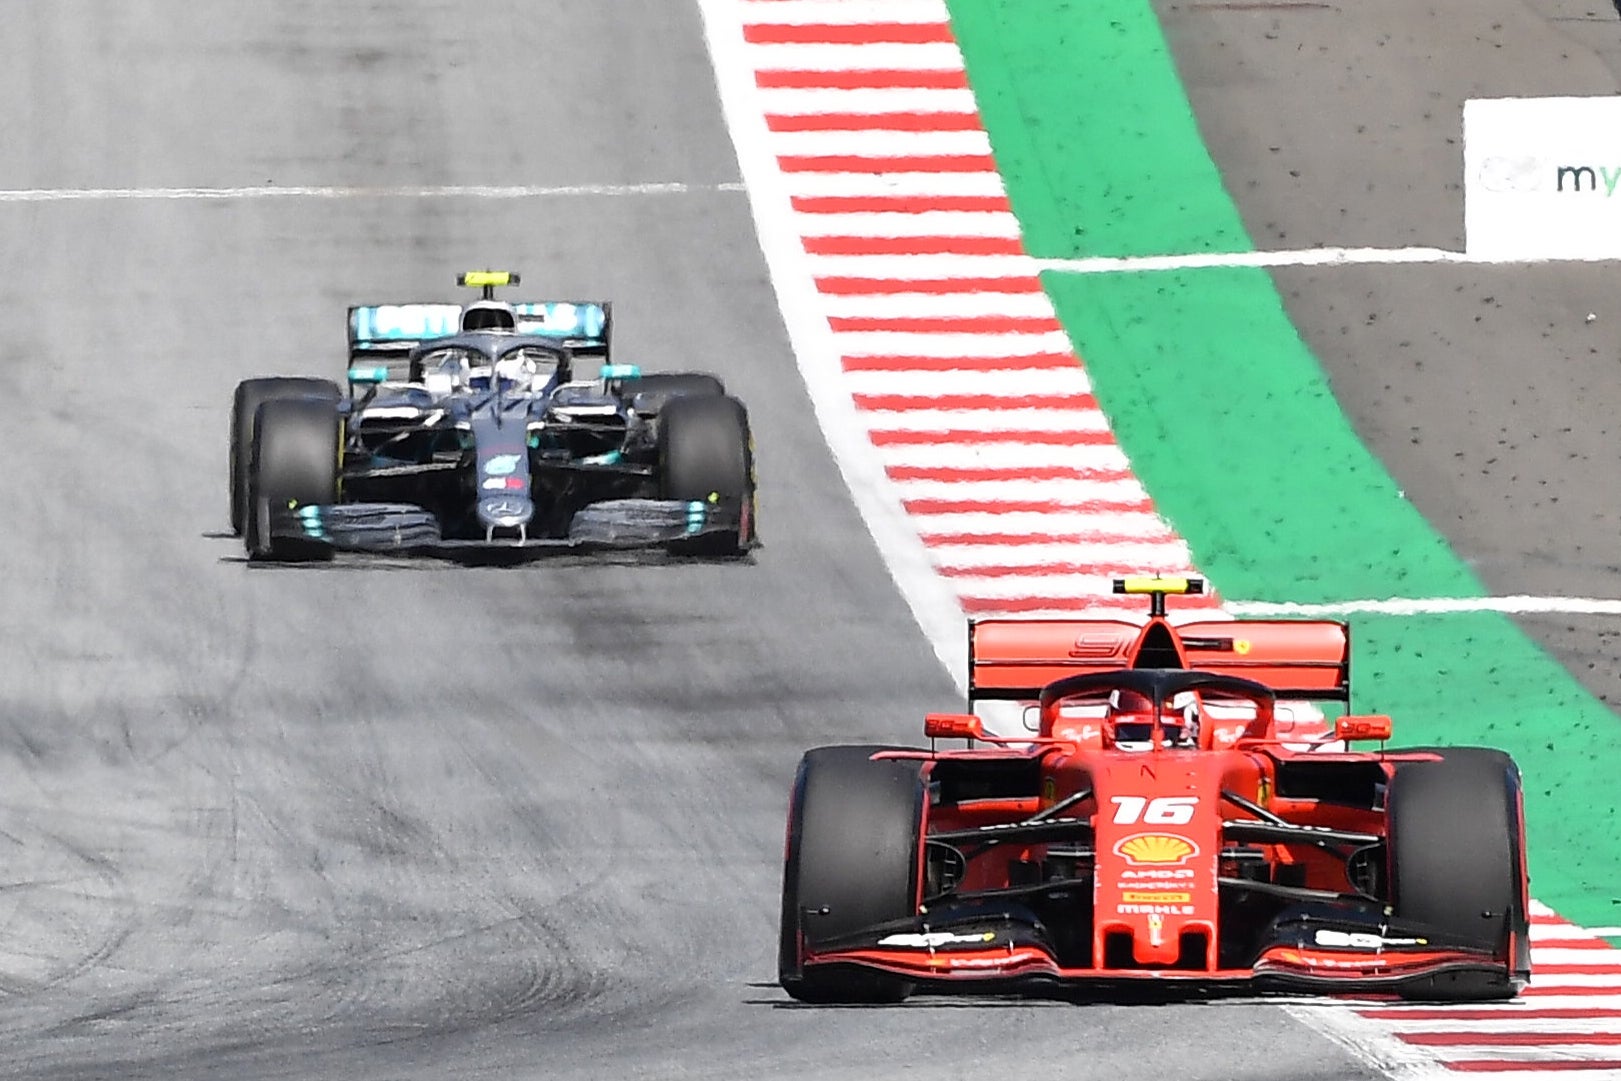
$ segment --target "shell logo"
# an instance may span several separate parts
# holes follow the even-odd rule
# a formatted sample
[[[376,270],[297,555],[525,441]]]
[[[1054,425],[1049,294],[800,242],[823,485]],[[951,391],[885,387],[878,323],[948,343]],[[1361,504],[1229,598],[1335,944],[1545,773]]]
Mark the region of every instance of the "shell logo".
[[[1123,857],[1132,865],[1180,865],[1199,853],[1198,846],[1193,842],[1181,837],[1163,834],[1138,834],[1123,839],[1114,846],[1114,853]]]
[[[1250,640],[1246,639],[1237,639],[1234,643],[1234,650],[1238,655],[1243,656],[1247,655],[1251,652],[1252,644]]]

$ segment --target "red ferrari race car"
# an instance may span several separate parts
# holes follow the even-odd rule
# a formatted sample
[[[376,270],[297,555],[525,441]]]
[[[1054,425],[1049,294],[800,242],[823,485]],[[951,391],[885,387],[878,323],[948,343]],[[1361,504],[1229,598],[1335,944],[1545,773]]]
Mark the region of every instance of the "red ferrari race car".
[[[1171,623],[1165,596],[1202,590],[1199,579],[1116,580],[1115,591],[1150,597],[1148,621],[980,621],[969,624],[970,709],[984,701],[1029,702],[1030,732],[994,737],[975,713],[928,715],[926,737],[969,740],[966,750],[831,745],[804,755],[791,792],[783,884],[779,979],[792,998],[815,1003],[898,1001],[916,990],[1123,992],[1131,988],[1175,991],[1384,992],[1412,999],[1509,999],[1530,975],[1526,858],[1519,772],[1503,751],[1471,747],[1352,752],[1348,741],[1389,739],[1390,717],[1341,715],[1314,745],[1279,733],[1285,702],[1350,701],[1348,626],[1332,621],[1250,620]]]

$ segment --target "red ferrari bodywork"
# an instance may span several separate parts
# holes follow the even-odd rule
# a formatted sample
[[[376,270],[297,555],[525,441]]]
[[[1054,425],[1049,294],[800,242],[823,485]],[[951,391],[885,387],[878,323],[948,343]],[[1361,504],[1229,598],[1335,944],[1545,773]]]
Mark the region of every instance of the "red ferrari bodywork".
[[[1413,826],[1400,853],[1385,797],[1400,769],[1447,759],[1448,750],[1351,752],[1319,714],[1280,726],[1276,699],[1350,700],[1347,625],[1328,621],[1170,622],[1161,591],[1154,591],[1153,612],[1144,625],[1112,621],[981,621],[970,625],[970,707],[996,699],[1025,703],[1035,731],[989,736],[973,715],[930,716],[929,734],[975,735],[967,750],[873,750],[873,762],[915,763],[919,780],[913,905],[879,924],[818,937],[815,916],[837,917],[836,906],[815,906],[794,868],[798,821],[791,816],[783,950],[784,987],[810,986],[819,973],[858,970],[925,987],[1152,981],[1261,989],[1394,991],[1419,997],[1499,997],[1514,994],[1529,978],[1523,836],[1516,775],[1509,764],[1511,815],[1500,831],[1517,880],[1500,888],[1504,910],[1490,926],[1444,921],[1423,893],[1434,876]],[[1130,692],[1159,699],[1129,740],[1107,702]],[[1339,735],[1388,734],[1388,718],[1348,718],[1338,725]]]

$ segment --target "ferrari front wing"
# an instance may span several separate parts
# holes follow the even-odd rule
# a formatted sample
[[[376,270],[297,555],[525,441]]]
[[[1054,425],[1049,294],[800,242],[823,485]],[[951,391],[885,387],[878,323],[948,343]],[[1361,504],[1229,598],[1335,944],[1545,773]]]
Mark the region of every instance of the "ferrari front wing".
[[[1528,973],[1515,973],[1500,951],[1447,940],[1419,928],[1402,928],[1360,913],[1297,913],[1274,920],[1246,968],[1199,964],[1173,968],[1085,966],[1063,963],[1048,928],[1013,909],[960,922],[922,917],[800,952],[800,968],[805,971],[824,966],[853,966],[886,973],[934,990],[1015,991],[1054,985],[1081,990],[1145,984],[1174,985],[1190,991],[1220,990],[1263,993],[1398,993],[1411,998],[1467,999],[1512,997],[1527,983]]]

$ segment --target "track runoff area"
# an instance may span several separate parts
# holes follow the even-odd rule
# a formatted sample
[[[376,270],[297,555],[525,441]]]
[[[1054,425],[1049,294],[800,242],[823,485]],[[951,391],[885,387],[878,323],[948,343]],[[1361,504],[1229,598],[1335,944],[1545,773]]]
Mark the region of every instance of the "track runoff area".
[[[1205,267],[1592,259],[1596,251],[1547,247],[1545,228],[1495,229],[1494,213],[1526,220],[1527,206],[1473,202],[1470,249],[1325,249],[1109,259],[1035,260],[1025,252],[942,0],[701,0],[722,99],[783,314],[818,415],[859,508],[937,654],[960,681],[963,615],[1064,616],[1117,614],[1133,600],[1112,595],[1111,578],[1148,567],[1165,573],[1196,573],[1186,544],[1157,513],[1117,443],[1038,278],[1039,272],[1134,274]],[[1621,954],[1601,938],[1621,928],[1580,928],[1533,903],[1534,986],[1515,1003],[1422,1007],[1370,1002],[1285,1002],[1283,1008],[1393,1077],[1408,1079],[1478,1072],[1511,1078],[1556,1071],[1621,1078]],[[1618,599],[1549,597],[1383,598],[1314,605],[1230,601],[1220,610],[1214,598],[1190,599],[1193,614],[1273,615],[1428,614],[1454,612],[1621,612]],[[1514,140],[1546,135],[1534,112],[1506,134],[1489,104],[1471,103],[1471,176],[1521,195],[1558,194]]]

